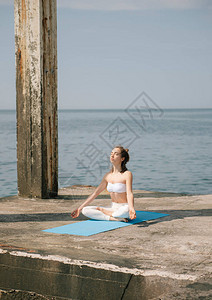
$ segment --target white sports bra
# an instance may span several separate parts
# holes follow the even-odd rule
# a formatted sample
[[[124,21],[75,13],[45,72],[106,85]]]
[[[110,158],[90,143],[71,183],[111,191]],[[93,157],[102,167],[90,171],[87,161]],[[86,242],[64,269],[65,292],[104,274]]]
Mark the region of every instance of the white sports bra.
[[[112,192],[121,193],[126,192],[126,184],[122,183],[113,183],[115,184],[108,182],[107,188],[108,192]]]

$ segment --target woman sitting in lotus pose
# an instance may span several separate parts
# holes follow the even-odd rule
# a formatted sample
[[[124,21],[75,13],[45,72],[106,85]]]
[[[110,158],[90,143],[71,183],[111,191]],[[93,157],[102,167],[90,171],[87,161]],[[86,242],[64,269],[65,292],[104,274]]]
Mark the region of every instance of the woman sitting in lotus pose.
[[[100,220],[123,221],[127,222],[129,218],[134,220],[136,217],[136,213],[134,207],[134,199],[132,189],[132,173],[126,168],[126,164],[129,160],[128,149],[125,149],[121,146],[116,146],[112,151],[110,156],[110,160],[112,164],[112,168],[110,172],[106,173],[102,180],[100,184],[96,189],[87,199],[82,205],[71,213],[72,218],[77,218],[82,210],[82,214],[91,219]],[[112,204],[109,208],[98,206],[86,206],[90,203],[103,191],[104,191],[106,187],[111,196]]]

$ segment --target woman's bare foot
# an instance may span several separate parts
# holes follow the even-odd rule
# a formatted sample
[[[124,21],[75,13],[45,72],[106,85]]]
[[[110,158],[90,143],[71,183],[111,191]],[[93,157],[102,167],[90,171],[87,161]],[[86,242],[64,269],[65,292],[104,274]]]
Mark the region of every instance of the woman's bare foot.
[[[120,220],[127,223],[129,220],[127,218],[123,218],[123,219]]]
[[[126,218],[116,218],[112,217],[112,212],[102,207],[97,207],[96,209],[102,212],[106,215],[110,216],[110,219],[108,220],[115,221],[128,222],[128,219]]]
[[[110,217],[110,219],[108,220],[113,221],[126,222],[128,222],[128,219],[126,218],[118,218]]]
[[[111,217],[112,216],[112,212],[106,209],[101,207],[97,207],[96,209],[100,211],[106,215],[110,216]]]

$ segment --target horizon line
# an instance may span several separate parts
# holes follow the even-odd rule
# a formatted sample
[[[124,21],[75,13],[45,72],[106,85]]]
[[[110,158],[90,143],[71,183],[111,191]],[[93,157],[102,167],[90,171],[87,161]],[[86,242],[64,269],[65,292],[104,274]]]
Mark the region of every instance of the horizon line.
[[[203,3],[202,0],[197,0],[195,3],[191,0],[187,1],[186,3],[182,1],[177,1],[171,2],[171,4],[169,0],[152,0],[147,3],[143,2],[130,1],[128,0],[124,3],[116,0],[107,2],[101,1],[92,0],[88,3],[83,0],[79,0],[77,3],[72,0],[62,0],[57,2],[57,9],[67,9],[79,11],[86,11],[109,12],[118,12],[122,11],[127,12],[153,11],[183,11],[200,10],[204,9],[211,10],[212,8],[212,4],[205,1]],[[0,6],[10,7],[15,5],[14,4],[13,0],[0,0]]]
[[[102,110],[115,110],[124,111],[127,109],[125,108],[58,108],[58,111],[79,111],[79,110],[83,111],[87,110],[85,111],[93,110],[97,111]],[[212,107],[184,107],[186,108],[180,107],[164,107],[159,109],[164,110],[181,110],[188,109],[190,110],[195,109],[193,110],[202,109],[212,109]],[[16,108],[0,108],[0,111],[16,111]],[[150,107],[149,109],[156,109]],[[144,108],[144,110],[145,110],[149,108]],[[129,109],[132,110],[134,109]]]

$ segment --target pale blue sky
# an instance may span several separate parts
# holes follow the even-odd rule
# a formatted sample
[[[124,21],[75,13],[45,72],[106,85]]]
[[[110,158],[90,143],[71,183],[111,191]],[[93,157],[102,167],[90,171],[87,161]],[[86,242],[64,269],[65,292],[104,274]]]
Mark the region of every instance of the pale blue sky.
[[[174,0],[124,1],[82,0],[74,1],[58,0],[58,103],[60,109],[91,108],[126,108],[135,98],[139,94],[144,91],[162,108],[212,108],[212,10],[210,1],[199,0],[187,1]],[[13,1],[0,0],[0,95],[0,109],[15,109],[15,77]]]

